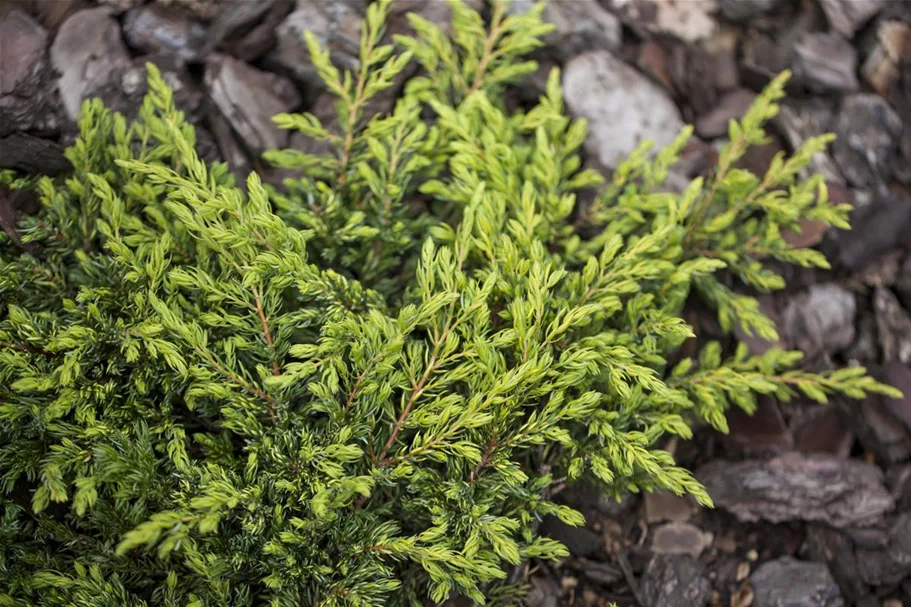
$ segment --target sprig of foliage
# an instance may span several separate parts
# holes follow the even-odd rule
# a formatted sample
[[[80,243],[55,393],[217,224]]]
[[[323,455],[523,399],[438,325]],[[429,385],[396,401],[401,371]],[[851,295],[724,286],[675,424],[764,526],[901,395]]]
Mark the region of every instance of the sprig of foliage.
[[[43,211],[23,221],[21,243],[38,247],[33,254],[5,235],[0,243],[0,481],[4,490],[0,537],[0,605],[412,605],[460,594],[477,600],[515,597],[507,569],[526,560],[562,558],[566,547],[537,534],[535,522],[551,514],[572,525],[583,524],[582,515],[547,498],[553,485],[588,478],[610,494],[664,488],[711,504],[708,494],[661,446],[669,434],[689,438],[695,419],[725,430],[725,412],[732,405],[751,411],[757,396],[896,394],[857,368],[815,374],[793,369],[800,354],[773,350],[757,358],[710,343],[695,361],[669,362],[692,331],[679,316],[685,299],[696,293],[715,306],[726,330],[736,322],[770,337],[775,330],[753,299],[721,278],[722,270],[753,289],[776,289],[782,282],[760,264],[767,259],[822,265],[819,254],[790,248],[779,235],[805,218],[846,226],[845,208],[827,204],[820,178],[799,181],[795,176],[825,140],[812,141],[790,158],[777,159],[763,179],[731,167],[748,146],[762,141],[762,125],[775,111],[785,78],[774,81],[732,133],[714,175],[676,195],[658,190],[691,132],[651,158],[641,149],[615,173],[591,207],[579,208],[577,193],[604,181],[596,172],[580,170],[585,124],[565,117],[558,71],[552,73],[540,104],[527,112],[506,112],[502,86],[535,67],[522,59],[546,31],[538,10],[511,16],[497,3],[486,29],[479,15],[455,1],[453,35],[413,17],[417,38],[399,38],[403,53],[381,41],[388,2],[378,2],[365,18],[359,73],[340,73],[310,39],[310,56],[338,102],[338,133],[308,115],[282,115],[275,122],[332,145],[327,155],[273,152],[273,163],[303,170],[282,194],[250,175],[242,192],[224,164],[204,165],[194,150],[195,137],[154,66],[149,66],[149,95],[133,124],[94,101],[83,105],[80,137],[67,154],[75,169],[70,178],[38,182]],[[388,116],[369,116],[369,100],[392,84],[413,56],[422,67]],[[4,179],[13,187],[31,187],[28,180]]]

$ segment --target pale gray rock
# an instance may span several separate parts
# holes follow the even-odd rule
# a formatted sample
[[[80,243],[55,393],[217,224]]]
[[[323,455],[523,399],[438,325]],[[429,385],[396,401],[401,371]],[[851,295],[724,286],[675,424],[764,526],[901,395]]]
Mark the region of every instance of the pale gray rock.
[[[563,77],[564,93],[567,105],[573,115],[586,118],[589,123],[589,134],[585,148],[605,167],[615,167],[644,140],[651,139],[657,150],[670,143],[684,127],[679,110],[663,89],[607,51],[594,51],[578,56],[565,66]]]

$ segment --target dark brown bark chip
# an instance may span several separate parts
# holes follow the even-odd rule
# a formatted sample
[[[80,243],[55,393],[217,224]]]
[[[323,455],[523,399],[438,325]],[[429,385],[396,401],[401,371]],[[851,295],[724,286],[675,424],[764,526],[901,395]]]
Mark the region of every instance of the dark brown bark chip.
[[[714,461],[701,468],[695,475],[704,485],[717,506],[734,514],[739,520],[749,522],[764,520],[772,522],[795,521],[821,521],[838,528],[873,524],[893,507],[893,499],[885,489],[881,470],[873,465],[862,461],[841,459],[825,455],[806,455],[798,453],[788,453],[767,461],[751,460],[740,462]]]

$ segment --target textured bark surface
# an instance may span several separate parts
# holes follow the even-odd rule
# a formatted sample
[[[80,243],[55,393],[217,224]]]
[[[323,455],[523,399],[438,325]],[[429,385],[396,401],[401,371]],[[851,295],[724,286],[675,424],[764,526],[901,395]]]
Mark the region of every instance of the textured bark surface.
[[[23,133],[14,133],[0,139],[0,168],[14,169],[20,171],[53,175],[68,171],[72,168],[68,160],[64,156],[64,147],[60,144],[50,140]]]
[[[821,455],[808,455],[789,453],[767,461],[755,460],[736,462],[716,461],[700,469],[695,476],[705,485],[717,506],[730,512],[743,521],[765,521],[776,522],[799,520],[824,522],[838,528],[869,525],[876,522],[893,507],[893,500],[885,488],[881,471],[871,464]]]

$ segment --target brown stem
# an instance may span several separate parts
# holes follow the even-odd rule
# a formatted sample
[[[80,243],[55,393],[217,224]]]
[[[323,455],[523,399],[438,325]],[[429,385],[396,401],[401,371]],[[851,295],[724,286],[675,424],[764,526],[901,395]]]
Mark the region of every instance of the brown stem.
[[[267,238],[260,233],[256,228],[252,230],[253,235],[257,237],[260,241],[270,252],[275,253],[277,252],[275,248]]]
[[[347,129],[343,143],[342,155],[337,180],[340,185],[345,184],[345,171],[349,162],[354,138],[355,126],[358,116],[359,111],[364,102],[362,98],[366,84],[368,68],[366,62],[362,62],[362,67],[359,74],[355,94],[349,105]],[[373,49],[374,37],[372,32],[366,43],[366,48]]]
[[[486,40],[483,53],[477,67],[472,85],[466,94],[466,98],[478,90],[482,86],[484,72],[492,58],[493,46],[500,33],[499,26],[503,3],[496,3],[494,9],[494,14],[492,20],[492,27]]]
[[[237,375],[217,362],[205,352],[199,349],[194,347],[194,350],[207,362],[228,378],[230,381],[269,404],[269,415],[270,419],[273,424],[277,423],[277,417],[274,399],[265,392],[255,386],[249,384]]]
[[[414,405],[417,400],[423,392],[427,381],[435,366],[436,360],[435,355],[430,361],[424,373],[416,385],[404,409],[397,420],[390,436],[376,459],[383,463],[389,450],[395,442],[402,426],[409,416]]]
[[[382,353],[376,353],[367,363],[363,371],[359,374],[351,391],[348,396],[344,409],[347,414],[365,380],[368,372],[372,369],[373,365]],[[372,445],[368,443],[368,447],[372,449]]]
[[[276,352],[273,340],[271,334],[268,319],[265,315],[263,310],[261,297],[258,289],[254,288],[253,289],[256,305],[256,312],[260,319],[265,339],[272,352],[272,369],[275,376],[282,375],[276,358]]]
[[[482,458],[472,471],[471,473],[469,482],[474,482],[476,479],[479,472],[488,465],[491,457],[497,446],[496,433],[493,433],[489,438],[488,445]]]
[[[2,341],[0,341],[0,347],[13,349],[36,354],[40,354],[48,358],[52,358],[53,354],[44,350],[30,346]]]

